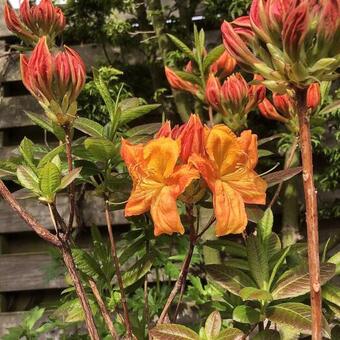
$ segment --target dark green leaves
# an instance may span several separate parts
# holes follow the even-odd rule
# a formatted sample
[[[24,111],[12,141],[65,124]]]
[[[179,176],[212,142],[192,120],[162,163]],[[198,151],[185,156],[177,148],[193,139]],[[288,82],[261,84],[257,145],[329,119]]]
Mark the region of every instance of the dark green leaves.
[[[233,320],[241,323],[252,324],[258,323],[261,319],[261,313],[257,310],[249,306],[243,305],[236,307],[233,312]]]
[[[91,137],[86,139],[84,143],[86,150],[90,153],[92,157],[99,161],[103,162],[107,162],[108,161],[116,158],[119,154],[118,146],[116,145],[112,142],[106,139],[102,138],[99,138]]]
[[[150,331],[150,334],[154,340],[199,340],[199,336],[196,333],[190,329],[184,326],[175,324],[163,324],[157,326]]]

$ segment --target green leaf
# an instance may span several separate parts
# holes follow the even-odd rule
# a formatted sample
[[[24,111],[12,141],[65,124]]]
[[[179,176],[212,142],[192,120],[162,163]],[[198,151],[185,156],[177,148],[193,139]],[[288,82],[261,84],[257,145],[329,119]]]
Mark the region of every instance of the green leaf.
[[[29,330],[32,330],[34,326],[39,320],[43,315],[45,311],[45,308],[43,308],[35,307],[26,314],[28,314],[26,318],[24,319],[24,323]]]
[[[217,336],[220,332],[222,324],[222,321],[220,313],[217,311],[213,311],[208,317],[205,323],[205,333],[208,339],[209,340],[211,340]]]
[[[229,328],[222,330],[218,336],[213,339],[215,340],[240,340],[244,339],[244,334],[241,330],[234,328]]]
[[[273,298],[271,294],[267,291],[266,290],[262,290],[252,287],[245,287],[247,288],[243,288],[239,293],[239,294],[244,301],[249,300],[269,301],[273,300]]]
[[[59,188],[58,186],[58,190],[62,190],[69,186],[76,178],[78,178],[80,173],[82,169],[81,167],[73,169],[70,173],[69,173],[61,179],[61,182]]]
[[[138,238],[133,242],[126,247],[123,251],[119,257],[120,263],[123,264],[132,257],[139,251],[144,248],[145,240],[145,236],[141,236],[143,237]]]
[[[34,144],[32,141],[25,137],[21,142],[19,146],[19,150],[25,161],[29,166],[33,168],[35,167],[34,163],[34,159],[33,150]]]
[[[55,157],[65,150],[65,145],[59,145],[59,146],[55,148],[49,152],[39,161],[38,165],[38,169],[42,168],[43,167],[48,163],[52,161]]]
[[[215,240],[209,240],[203,243],[205,245],[212,248],[219,249],[219,251],[222,247],[226,247],[225,248],[226,253],[232,256],[238,257],[245,258],[247,257],[246,248],[242,245],[234,241],[232,241],[224,239],[219,239]]]
[[[23,327],[19,326],[15,327],[12,327],[7,329],[7,334],[5,334],[2,338],[2,340],[17,340],[22,338],[23,335],[24,337],[25,330]]]
[[[143,100],[139,98],[135,97],[131,97],[133,98],[129,98],[122,100],[119,104],[119,108],[123,111],[140,106],[142,103],[143,105]]]
[[[122,110],[121,115],[119,123],[120,126],[129,123],[129,122],[142,116],[160,107],[160,104],[150,104],[146,105],[143,105],[123,111]]]
[[[322,288],[322,298],[340,307],[340,288],[337,286],[327,283]]]
[[[24,111],[27,116],[32,120],[32,122],[39,126],[43,129],[53,134],[54,133],[52,125],[46,118],[42,116],[32,112],[28,111]]]
[[[171,34],[167,34],[167,35],[170,39],[176,46],[179,49],[188,57],[192,60],[195,61],[194,55],[190,48],[184,43],[179,39],[173,35]]]
[[[117,146],[112,142],[106,139],[102,138],[97,138],[91,137],[86,139],[84,143],[86,150],[90,153],[92,157],[99,161],[106,162],[110,160],[114,159],[118,156],[119,152]]]
[[[252,276],[255,280],[258,286],[258,288],[265,289],[268,282],[269,276],[268,259],[260,239],[253,235],[251,235],[246,239],[246,244],[247,254],[249,266]]]
[[[241,289],[247,287],[255,287],[255,284],[250,277],[246,274],[239,270],[235,269],[222,265],[209,265],[205,266],[208,276],[212,282],[217,284],[223,288],[238,296]]]
[[[337,100],[328,105],[319,112],[318,115],[323,115],[337,110],[340,109],[340,100]]]
[[[29,167],[20,165],[21,166],[18,166],[16,174],[19,181],[22,186],[30,190],[32,190],[36,192],[39,192],[39,180],[37,176]]]
[[[76,264],[77,268],[82,272],[88,276],[96,279],[97,280],[99,278],[106,281],[106,277],[101,268],[100,264],[90,255],[84,250],[82,249],[72,249],[72,255]]]
[[[291,269],[284,273],[278,281],[275,287],[272,292],[274,299],[278,299],[289,298],[299,296],[308,293],[310,290],[310,283],[308,265],[303,263],[302,265],[295,268]],[[322,263],[320,266],[320,281],[321,285],[322,285],[331,279],[335,274],[335,265],[330,263]]]
[[[267,183],[269,188],[280,183],[288,180],[292,178],[298,174],[302,171],[302,167],[293,167],[295,168],[290,168],[271,173],[262,177]]]
[[[332,263],[336,265],[336,273],[337,275],[340,274],[340,251],[339,251],[330,258],[329,258],[327,262]]]
[[[273,224],[273,214],[271,210],[272,209],[266,209],[263,216],[257,225],[257,229],[258,235],[262,243],[265,254],[268,256],[268,245],[272,230]]]
[[[280,238],[279,237],[276,233],[272,232],[271,233],[269,237],[268,246],[267,250],[268,258],[271,259],[272,257],[280,252],[282,247]]]
[[[175,72],[177,76],[178,76],[185,81],[202,86],[202,83],[200,78],[191,73],[183,71],[176,70]]]
[[[148,123],[150,124],[145,124],[137,126],[126,131],[125,135],[129,138],[131,138],[142,135],[147,135],[152,136],[160,129],[161,125],[160,123]]]
[[[269,330],[265,330],[258,333],[251,339],[253,340],[281,340],[280,333],[274,330],[268,329]]]
[[[264,212],[262,209],[254,207],[246,207],[246,212],[248,220],[257,224],[263,216]]]
[[[261,313],[257,310],[249,306],[244,305],[240,305],[235,308],[233,312],[233,317],[232,315],[233,320],[241,323],[252,324],[258,323],[261,319]]]
[[[282,264],[288,254],[290,250],[290,247],[287,247],[287,248],[283,250],[281,255],[274,265],[271,273],[269,282],[268,287],[269,291],[271,287],[273,282],[274,282],[275,277],[278,270]]]
[[[163,325],[158,325],[152,329],[150,331],[150,336],[151,334],[153,340],[197,340],[200,338],[199,337],[195,332],[188,328],[184,326],[176,324],[161,324]]]
[[[292,327],[298,330],[302,333],[307,334],[311,334],[311,310],[310,306],[305,305],[301,303],[289,302],[273,306],[266,309],[266,317],[270,320],[280,325],[284,325]],[[330,330],[326,320],[323,317],[323,335],[328,338],[330,338]]]
[[[123,275],[123,284],[125,288],[133,284],[146,275],[151,268],[152,266],[152,262],[150,257],[143,257],[129,268]]]
[[[222,55],[225,50],[225,48],[223,44],[220,44],[211,50],[204,59],[203,64],[203,69],[204,73],[208,71],[209,71],[209,67]]]
[[[40,170],[39,179],[39,184],[42,195],[49,201],[52,202],[54,199],[54,195],[58,188],[61,182],[61,175],[60,171],[57,166],[53,163],[48,163]]]
[[[79,117],[74,121],[74,127],[79,130],[91,136],[92,137],[103,137],[104,127],[100,124],[94,121],[87,118]]]
[[[273,155],[273,152],[272,152],[268,150],[263,149],[259,149],[258,152],[258,157],[261,158]]]

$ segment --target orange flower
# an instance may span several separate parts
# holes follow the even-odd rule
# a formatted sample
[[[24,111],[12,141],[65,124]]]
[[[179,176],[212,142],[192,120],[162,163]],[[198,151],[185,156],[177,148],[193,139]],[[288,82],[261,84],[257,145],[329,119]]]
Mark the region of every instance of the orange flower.
[[[162,234],[171,234],[175,232],[184,233],[184,228],[181,222],[177,207],[176,201],[179,195],[183,193],[188,185],[195,179],[200,177],[198,172],[190,165],[176,165],[180,155],[180,142],[166,137],[160,137],[149,142],[145,145],[139,144],[134,146],[123,139],[121,153],[123,159],[127,165],[129,172],[133,180],[133,189],[125,208],[125,216],[141,215],[149,210],[154,223],[154,232],[155,236]]]
[[[254,170],[257,160],[257,149],[256,136],[249,131],[243,132],[239,139],[226,125],[216,125],[210,130],[207,129],[205,141],[205,147],[208,157],[203,157],[196,154],[191,157],[190,161],[198,170],[205,180],[213,195],[213,202],[215,214],[217,222],[216,227],[216,235],[221,236],[231,234],[241,233],[245,228],[247,224],[247,217],[245,209],[245,203],[254,204],[265,204],[267,183],[258,176]]]
[[[191,93],[196,96],[198,89],[197,85],[190,82],[181,78],[181,77],[176,74],[176,72],[168,67],[165,67],[165,74],[168,81],[170,85],[173,89],[186,91]]]

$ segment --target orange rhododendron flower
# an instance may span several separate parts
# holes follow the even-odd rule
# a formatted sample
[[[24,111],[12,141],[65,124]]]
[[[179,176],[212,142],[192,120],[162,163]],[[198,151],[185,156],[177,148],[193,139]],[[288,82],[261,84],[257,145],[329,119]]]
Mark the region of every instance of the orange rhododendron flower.
[[[267,183],[258,176],[254,170],[257,160],[257,136],[248,131],[244,131],[239,138],[225,125],[217,125],[210,129],[206,129],[205,148],[207,153],[207,157],[203,157],[199,155],[195,154],[189,160],[199,171],[205,180],[213,195],[213,202],[215,214],[217,222],[216,227],[216,235],[221,236],[229,234],[234,234],[243,232],[247,224],[247,217],[245,209],[245,203],[254,204],[265,204]]]
[[[200,177],[198,171],[188,164],[182,165],[177,165],[180,154],[181,148],[180,142],[167,137],[160,137],[149,142],[145,145],[140,144],[133,145],[123,139],[121,153],[122,157],[128,167],[129,172],[133,180],[133,189],[125,208],[125,216],[130,216],[139,215],[144,213],[150,211],[154,224],[154,232],[155,236],[162,234],[171,234],[175,232],[184,233],[184,228],[181,222],[177,207],[176,201],[179,195],[183,193],[188,185],[195,179]]]

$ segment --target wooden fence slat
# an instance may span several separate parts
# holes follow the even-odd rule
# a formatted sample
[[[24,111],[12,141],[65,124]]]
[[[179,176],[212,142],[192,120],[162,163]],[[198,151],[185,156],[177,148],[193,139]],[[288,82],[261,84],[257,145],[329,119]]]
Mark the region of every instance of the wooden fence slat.
[[[35,125],[32,122],[24,112],[25,110],[34,112],[38,113],[42,113],[42,109],[36,100],[32,96],[28,95],[23,95],[25,96],[7,97],[0,99],[0,129],[29,126]]]
[[[67,286],[63,277],[56,278],[52,280],[48,281],[46,277],[47,276],[46,272],[52,261],[50,255],[46,254],[19,254],[15,255],[0,255],[0,292],[7,292],[31,290],[63,288]]]
[[[92,192],[86,192],[84,200],[81,205],[81,210],[84,223],[88,226],[97,225],[105,225],[104,208],[102,200],[98,197],[94,196]],[[11,211],[9,207],[5,201],[1,200],[0,203],[0,234],[12,233],[29,231],[31,230],[15,213]],[[23,207],[29,211],[42,225],[51,230],[53,229],[49,213],[48,208],[36,200],[28,199],[21,201]],[[66,195],[59,195],[57,205],[61,215],[65,217],[68,216],[68,199]],[[127,220],[124,218],[123,211],[116,211],[112,213],[113,224],[120,225],[128,224]]]

